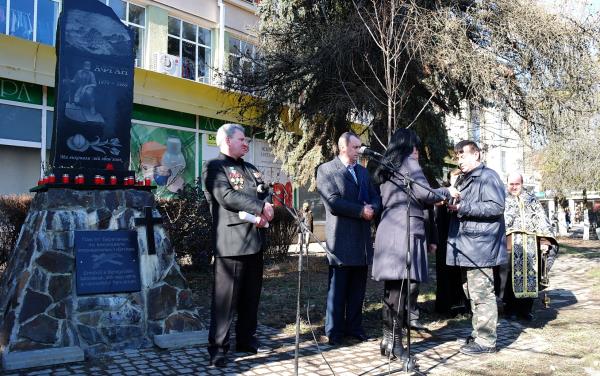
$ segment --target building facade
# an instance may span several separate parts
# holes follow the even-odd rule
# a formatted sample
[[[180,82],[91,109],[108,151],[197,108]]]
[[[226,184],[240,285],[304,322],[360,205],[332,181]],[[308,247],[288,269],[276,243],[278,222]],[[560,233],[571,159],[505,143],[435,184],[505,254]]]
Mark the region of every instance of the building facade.
[[[505,183],[510,172],[521,172],[524,177],[524,184],[528,190],[539,190],[540,182],[538,173],[532,168],[530,156],[532,149],[527,137],[523,137],[523,131],[528,124],[512,111],[491,107],[482,107],[463,104],[459,116],[447,116],[446,127],[450,143],[454,144],[461,140],[467,139],[474,140],[482,150],[482,161],[489,167],[496,171]]]
[[[97,0],[111,7],[124,24],[132,30],[135,43],[134,105],[131,122],[131,168],[140,177],[156,177],[157,171],[169,152],[178,154],[169,158],[184,159],[184,167],[176,178],[161,186],[163,179],[155,178],[159,194],[168,196],[186,183],[193,183],[200,173],[202,162],[219,154],[215,139],[216,129],[225,122],[239,122],[234,114],[223,111],[234,104],[219,85],[219,73],[229,69],[246,69],[250,65],[241,52],[255,53],[256,46],[257,9],[253,1],[237,0],[165,0],[149,1]],[[61,7],[61,0],[0,0],[0,132],[0,175],[0,194],[26,193],[48,169],[53,123],[56,54],[55,49],[56,27]],[[274,159],[269,146],[261,137],[260,129],[250,129],[253,140],[247,159],[261,169],[268,180],[279,182],[291,189],[291,184]]]

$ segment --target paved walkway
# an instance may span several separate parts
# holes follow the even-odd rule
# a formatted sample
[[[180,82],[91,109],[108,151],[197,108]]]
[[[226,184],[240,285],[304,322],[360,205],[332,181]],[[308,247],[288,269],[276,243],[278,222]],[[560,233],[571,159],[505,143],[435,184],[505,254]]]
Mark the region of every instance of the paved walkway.
[[[294,375],[294,337],[282,334],[277,330],[263,326],[259,328],[261,341],[275,349],[272,353],[263,355],[230,357],[229,366],[221,369],[207,368],[208,356],[205,348],[197,347],[166,351],[151,349],[128,351],[108,354],[102,358],[91,360],[84,363],[60,366],[49,369],[41,369],[6,373],[6,375],[52,375],[56,376],[81,375],[133,376],[138,375],[230,375],[234,374],[253,375]],[[464,369],[485,368],[485,363],[498,357],[513,356],[525,357],[528,351],[543,352],[549,346],[544,339],[519,323],[500,319],[498,331],[499,335],[498,342],[499,354],[471,357],[461,354],[455,339],[469,335],[470,328],[466,325],[433,329],[431,336],[414,338],[413,351],[417,358],[419,374],[454,374]],[[324,356],[336,375],[380,375],[401,373],[395,362],[389,363],[379,355],[378,342],[362,343],[334,348],[328,345],[320,345],[321,355],[314,343],[308,341],[301,344],[299,366],[301,375],[334,375],[323,358]],[[560,311],[564,309],[587,311],[586,314],[600,314],[600,300],[592,295],[584,274],[591,268],[600,266],[600,258],[560,258],[552,272],[551,286],[548,290],[552,307]],[[502,374],[510,373],[509,369]]]

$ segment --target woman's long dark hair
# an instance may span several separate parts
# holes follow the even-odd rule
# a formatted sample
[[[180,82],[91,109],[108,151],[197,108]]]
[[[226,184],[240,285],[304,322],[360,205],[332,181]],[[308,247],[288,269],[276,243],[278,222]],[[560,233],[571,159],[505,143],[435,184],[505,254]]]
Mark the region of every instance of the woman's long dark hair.
[[[414,147],[420,148],[421,142],[416,133],[410,129],[401,128],[396,130],[392,136],[389,144],[383,159],[388,165],[399,167],[407,156],[409,156],[413,151]],[[390,179],[391,173],[385,169],[381,164],[375,172],[375,179],[376,183],[381,184]]]

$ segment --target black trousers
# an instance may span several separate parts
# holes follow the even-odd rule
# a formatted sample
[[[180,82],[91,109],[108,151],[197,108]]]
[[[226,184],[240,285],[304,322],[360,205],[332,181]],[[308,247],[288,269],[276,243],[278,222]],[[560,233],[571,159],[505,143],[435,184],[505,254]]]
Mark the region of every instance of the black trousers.
[[[366,290],[366,285],[368,270],[368,266],[331,266],[330,264],[326,311],[325,328],[326,335],[331,338],[340,339],[345,335],[364,335],[364,330],[362,326],[362,311]]]
[[[220,351],[226,354],[230,347],[230,328],[233,320],[234,312],[237,312],[236,333],[236,344],[246,345],[255,339],[257,323],[257,312],[262,287],[263,265],[263,254],[261,253],[251,255],[228,257],[216,257],[214,264],[214,278],[211,309],[211,320],[209,332],[209,341],[208,352],[213,355]]]
[[[384,292],[383,303],[390,309],[392,313],[397,319],[398,328],[400,328],[406,316],[406,304],[408,281],[406,280],[390,280],[388,281],[384,281]],[[411,286],[412,291],[414,288],[414,282]]]

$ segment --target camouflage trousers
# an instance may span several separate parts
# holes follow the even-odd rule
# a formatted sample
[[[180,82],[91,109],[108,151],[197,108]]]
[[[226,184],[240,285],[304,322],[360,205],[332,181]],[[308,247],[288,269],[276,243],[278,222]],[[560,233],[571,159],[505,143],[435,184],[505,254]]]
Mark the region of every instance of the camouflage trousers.
[[[494,347],[496,344],[497,335],[496,330],[498,318],[498,313],[496,299],[494,289],[494,283],[493,268],[461,268],[463,281],[463,287],[466,297],[470,300],[472,312],[472,326],[473,328],[471,336],[475,339],[475,342],[483,346]]]

